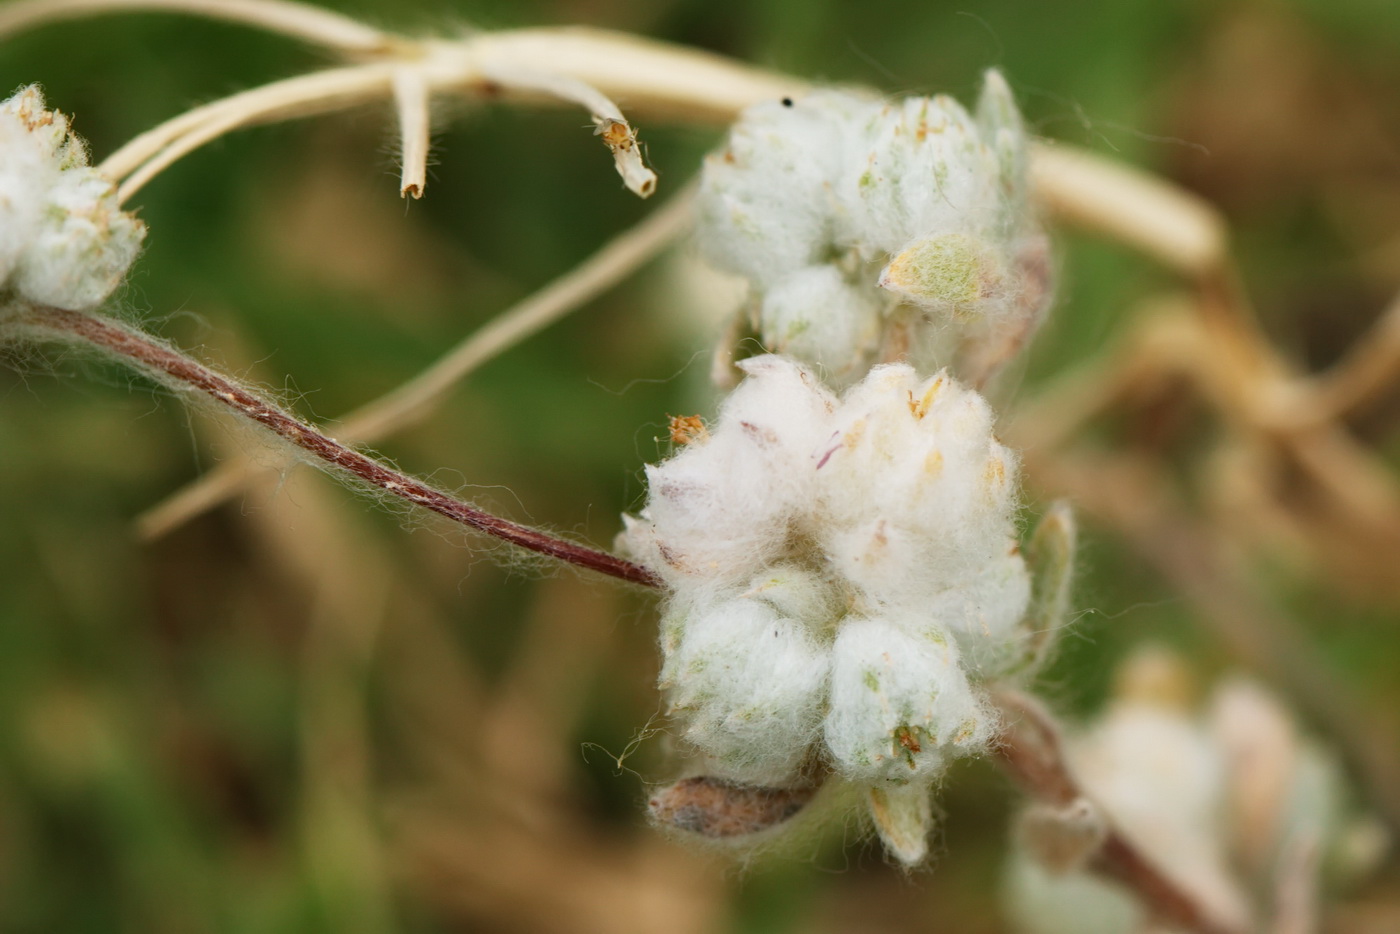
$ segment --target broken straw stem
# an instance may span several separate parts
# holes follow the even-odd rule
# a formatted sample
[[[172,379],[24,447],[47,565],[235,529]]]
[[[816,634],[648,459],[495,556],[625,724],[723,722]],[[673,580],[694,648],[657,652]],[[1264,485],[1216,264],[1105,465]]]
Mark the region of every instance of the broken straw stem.
[[[595,134],[600,136],[613,156],[616,169],[628,189],[642,198],[650,197],[656,189],[657,175],[645,166],[634,130],[613,101],[591,85],[571,77],[493,62],[482,67],[482,73],[489,79],[516,90],[535,91],[560,100],[573,102],[587,109],[595,126]]]
[[[386,465],[327,436],[299,418],[262,399],[226,377],[131,328],[110,319],[47,306],[31,306],[11,320],[23,330],[39,336],[80,342],[117,356],[147,372],[169,387],[200,393],[216,403],[257,424],[298,448],[322,467],[348,475],[393,496],[429,510],[484,534],[558,560],[637,584],[654,587],[659,583],[649,570],[606,552],[571,542],[490,514]]]
[[[422,198],[426,183],[426,169],[430,138],[430,122],[429,109],[430,89],[421,72],[412,68],[404,68],[394,73],[392,81],[395,106],[399,118],[402,150],[401,197]]]

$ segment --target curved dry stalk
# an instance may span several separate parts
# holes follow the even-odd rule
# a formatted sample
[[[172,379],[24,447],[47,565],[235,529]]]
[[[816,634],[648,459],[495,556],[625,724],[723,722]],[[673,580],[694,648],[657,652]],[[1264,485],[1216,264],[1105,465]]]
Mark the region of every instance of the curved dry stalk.
[[[604,551],[585,546],[497,517],[351,448],[200,363],[121,323],[91,314],[45,306],[25,306],[6,319],[6,327],[31,337],[82,344],[109,354],[151,375],[164,385],[180,391],[198,393],[246,421],[259,425],[308,456],[311,463],[375,488],[398,499],[429,510],[476,531],[536,553],[633,583],[653,587],[659,583],[649,570]]]
[[[1038,801],[1059,808],[1067,808],[1087,798],[1064,759],[1058,728],[1045,707],[1027,694],[1010,690],[993,691],[992,698],[1005,723],[995,754],[998,763],[1023,790]],[[1095,873],[1126,886],[1158,921],[1201,934],[1242,934],[1250,928],[1245,920],[1216,917],[1210,908],[1155,866],[1134,844],[1108,823],[1098,850],[1087,856],[1085,866]],[[1108,822],[1110,817],[1101,811],[1103,821]]]
[[[1329,421],[1345,417],[1400,380],[1400,296],[1396,296],[1366,333],[1355,341],[1350,352],[1330,369],[1314,378],[1301,395],[1301,406],[1292,406],[1292,421],[1303,424]]]
[[[810,82],[740,63],[716,54],[618,32],[581,27],[525,29],[477,34],[463,41],[428,43],[445,47],[444,54],[463,54],[487,69],[500,68],[561,75],[581,81],[609,97],[625,101],[630,113],[670,121],[724,125],[731,123],[744,108],[761,101],[801,94],[812,88]]]
[[[316,6],[279,0],[21,0],[0,7],[0,38],[50,23],[108,13],[153,12],[182,13],[248,25],[348,54],[378,53],[385,50],[393,41],[391,36],[356,20]]]
[[[704,53],[608,32],[578,29],[535,29],[479,34],[460,40],[417,41],[383,34],[371,61],[278,81],[193,108],[135,137],[102,162],[97,169],[120,184],[119,199],[124,200],[184,155],[229,132],[245,126],[337,111],[375,100],[396,97],[413,145],[404,170],[417,172],[419,146],[426,158],[426,98],[436,91],[463,93],[482,98],[501,97],[533,102],[570,102],[586,106],[626,185],[643,198],[655,191],[656,175],[643,164],[635,132],[609,95],[620,91],[641,106],[702,120],[728,121],[754,101],[801,92],[805,84]],[[421,183],[407,176],[402,187],[421,192]]]
[[[572,100],[589,108],[629,187],[645,197],[656,181],[636,155],[635,135],[609,97],[623,97],[634,110],[667,119],[726,124],[751,103],[805,93],[812,85],[799,79],[747,66],[717,55],[619,33],[582,28],[545,28],[482,33],[458,40],[413,41],[312,6],[278,0],[23,0],[0,10],[0,36],[44,22],[117,11],[170,10],[243,22],[347,52],[425,69],[420,80],[431,90],[469,90],[481,95]],[[1226,230],[1217,213],[1204,201],[1160,179],[1072,147],[1041,144],[1032,153],[1031,172],[1038,199],[1059,219],[1102,231],[1191,276],[1206,278],[1226,266]],[[151,175],[190,150],[238,126],[330,111],[392,94],[395,81],[349,69],[282,82],[194,109],[136,138],[103,163],[100,169],[118,181],[190,132],[199,134],[151,168]]]
[[[106,176],[121,183],[118,196],[123,202],[153,177],[181,157],[228,132],[249,125],[333,112],[389,96],[398,65],[379,62],[320,71],[260,86],[193,109],[133,138],[96,167]]]
[[[644,197],[654,189],[655,176],[641,164],[633,130],[610,99],[621,96],[635,112],[692,122],[729,123],[749,104],[810,91],[809,82],[744,65],[712,54],[619,33],[582,28],[539,28],[476,34],[463,39],[417,41],[367,28],[361,36],[347,20],[326,14],[360,38],[344,40],[356,52],[371,53],[377,62],[279,82],[193,109],[135,138],[99,167],[118,181],[146,162],[154,162],[141,183],[196,147],[240,126],[332,111],[394,94],[395,79],[408,80],[403,71],[380,71],[388,63],[415,68],[427,92],[447,91],[536,102],[567,100],[587,106],[628,187]],[[1205,280],[1228,266],[1223,221],[1206,202],[1162,180],[1070,146],[1040,144],[1032,152],[1031,169],[1035,195],[1058,219],[1096,229],[1132,246],[1187,275]],[[100,9],[137,9],[142,4],[115,0],[36,0],[18,5],[24,10],[70,8],[74,16]],[[315,22],[314,8],[268,0],[209,0],[235,11],[276,11],[294,21],[303,14]],[[167,0],[172,7],[203,11],[200,0]],[[126,185],[124,198],[140,185]]]
[[[184,155],[227,133],[244,126],[337,111],[378,99],[396,97],[412,138],[418,167],[427,156],[427,99],[433,92],[448,91],[481,97],[512,96],[574,103],[586,106],[626,185],[643,198],[655,191],[656,175],[644,165],[634,130],[606,94],[569,75],[520,67],[493,54],[485,36],[456,43],[428,43],[382,60],[321,71],[275,82],[194,108],[134,138],[100,164],[97,169],[120,183],[118,199],[123,201]],[[472,54],[480,45],[488,54]],[[412,171],[416,164],[405,161],[406,170]]]
[[[456,383],[477,368],[617,284],[677,239],[689,221],[694,189],[691,184],[633,228],[615,238],[587,260],[472,333],[431,366],[396,389],[348,414],[337,427],[338,437],[354,443],[377,442],[428,417],[445,394]],[[135,522],[139,538],[152,541],[236,494],[260,466],[242,455],[223,464],[143,513]]]
[[[1059,220],[1098,230],[1159,260],[1186,275],[1197,279],[1214,273],[1223,265],[1228,252],[1226,226],[1217,211],[1202,199],[1162,179],[1090,152],[1056,144],[1040,144],[1033,150],[1030,167],[1033,188],[1043,203]]]

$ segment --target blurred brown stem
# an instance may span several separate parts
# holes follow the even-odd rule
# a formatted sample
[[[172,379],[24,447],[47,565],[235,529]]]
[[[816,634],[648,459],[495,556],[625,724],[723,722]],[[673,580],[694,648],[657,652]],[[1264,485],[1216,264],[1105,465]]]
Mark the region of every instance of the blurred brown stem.
[[[633,583],[656,587],[657,581],[649,570],[606,552],[580,545],[496,516],[434,488],[349,447],[198,362],[119,322],[85,313],[44,306],[28,306],[11,319],[20,331],[37,336],[80,342],[119,357],[154,376],[164,384],[183,391],[195,391],[246,420],[254,422],[295,447],[325,469],[350,476],[395,497],[427,509],[474,530],[537,553]]]
[[[1057,726],[1049,713],[1038,701],[1018,691],[1002,690],[992,694],[1005,722],[995,755],[1002,768],[1024,791],[1038,801],[1062,808],[1086,796],[1065,762]],[[1243,927],[1213,916],[1210,910],[1156,867],[1141,851],[1110,824],[1103,843],[1086,864],[1094,873],[1126,886],[1159,921],[1201,934],[1243,934]]]

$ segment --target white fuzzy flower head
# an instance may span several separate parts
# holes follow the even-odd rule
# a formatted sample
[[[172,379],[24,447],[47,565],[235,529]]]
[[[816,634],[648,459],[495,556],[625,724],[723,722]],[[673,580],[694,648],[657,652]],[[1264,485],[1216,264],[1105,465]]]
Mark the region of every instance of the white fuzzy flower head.
[[[1156,649],[1139,653],[1119,675],[1117,701],[1093,725],[1067,738],[1066,754],[1085,791],[1108,819],[1171,879],[1211,909],[1214,916],[1239,920],[1239,929],[1247,929],[1248,902],[1229,869],[1223,822],[1224,765],[1219,752],[1189,708],[1190,679],[1176,658]],[[1072,865],[1054,866],[1019,853],[1011,865],[1011,911],[1021,929],[1038,934],[1114,932],[1138,929],[1148,921],[1140,905],[1122,889],[1092,877]],[[1035,842],[1051,825],[1034,830],[1022,827],[1036,854],[1046,847]]]
[[[23,299],[68,309],[88,308],[100,304],[120,282],[139,251],[145,227],[137,218],[120,210],[114,185],[89,166],[85,144],[71,132],[67,116],[46,109],[39,88],[30,85],[0,104],[0,291],[11,291]]]
[[[985,750],[997,724],[980,686],[983,679],[1021,668],[1042,648],[1026,618],[1033,585],[1015,538],[1017,458],[994,438],[991,412],[983,399],[943,373],[921,380],[908,365],[883,365],[839,398],[825,389],[809,370],[784,357],[766,355],[742,362],[747,378],[728,398],[710,431],[696,434],[674,457],[650,468],[647,508],[628,520],[621,544],[662,579],[668,590],[660,640],[665,660],[661,680],[680,737],[720,779],[781,788],[816,766],[864,789],[871,814],[891,851],[908,865],[922,861],[930,818],[929,790],[951,760]]]
[[[925,372],[975,356],[968,343],[996,343],[1008,331],[1024,333],[1032,327],[1050,299],[1048,249],[1026,195],[1026,134],[1004,78],[989,71],[974,116],[946,95],[888,103],[850,92],[828,91],[752,106],[735,126],[724,148],[707,160],[702,180],[697,235],[703,253],[717,266],[750,280],[754,328],[765,347],[817,366],[834,384],[849,384],[878,362],[903,357]]]
[[[1033,805],[1020,820],[1019,844],[1008,867],[1009,904],[1018,929],[1029,934],[1106,934],[1147,928],[1149,920],[1143,907],[1121,889],[1086,873],[1082,861],[1103,840],[1085,832],[1108,821],[1160,870],[1215,917],[1229,920],[1233,929],[1252,930],[1250,893],[1276,893],[1284,880],[1294,888],[1317,885],[1324,870],[1334,881],[1366,872],[1380,858],[1372,824],[1346,815],[1340,770],[1324,751],[1304,739],[1284,707],[1258,684],[1234,677],[1221,684],[1204,713],[1193,704],[1190,680],[1180,660],[1160,649],[1147,648],[1134,655],[1118,674],[1115,700],[1097,720],[1066,737],[1066,755],[1089,800],[1079,799],[1091,814],[1072,808],[1052,813]],[[1313,877],[1293,875],[1299,865],[1312,866]]]

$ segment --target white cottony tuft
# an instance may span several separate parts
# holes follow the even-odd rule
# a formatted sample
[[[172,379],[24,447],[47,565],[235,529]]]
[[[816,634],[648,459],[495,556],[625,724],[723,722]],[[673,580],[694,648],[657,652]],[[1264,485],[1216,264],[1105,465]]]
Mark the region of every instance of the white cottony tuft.
[[[764,356],[743,363],[750,377],[726,399],[719,418],[724,428],[694,442],[664,464],[647,468],[649,499],[643,517],[650,522],[630,523],[625,541],[635,556],[669,581],[682,582],[692,577],[704,582],[747,580],[756,568],[780,560],[787,541],[789,526],[806,507],[809,487],[806,467],[811,451],[822,438],[834,399],[810,374],[777,357]]]
[[[0,290],[11,290],[23,299],[68,309],[90,308],[101,303],[121,281],[138,254],[145,227],[137,218],[120,210],[114,184],[89,166],[85,144],[71,133],[67,116],[46,109],[40,89],[30,85],[0,104]]]
[[[844,150],[849,127],[872,107],[870,99],[843,91],[819,91],[797,100],[763,102],[748,109],[732,130],[724,149],[706,159],[698,211],[697,235],[702,250],[716,265],[749,278],[763,291],[793,272],[823,262],[842,208],[833,184],[847,162]]]
[[[913,783],[926,785],[940,775],[949,760],[983,749],[992,732],[993,719],[971,688],[954,644],[932,619],[894,621],[854,618],[843,623],[833,648],[830,707],[825,726],[825,742],[840,773],[857,780],[898,785]]]
[[[983,752],[998,727],[981,686],[984,679],[1029,671],[1043,656],[1045,634],[1021,625],[1031,604],[1031,577],[1016,543],[1017,459],[994,436],[992,412],[982,398],[943,372],[923,380],[907,365],[880,366],[838,399],[810,371],[786,357],[767,355],[743,361],[748,377],[723,404],[718,420],[668,460],[648,468],[649,494],[645,509],[627,520],[620,544],[664,580],[668,593],[660,638],[665,661],[661,679],[679,735],[718,779],[785,787],[814,765],[866,789],[870,815],[893,855],[908,865],[922,860],[932,786],[952,759]]]
[[[776,784],[797,772],[813,742],[823,700],[829,660],[807,620],[789,617],[757,592],[686,610],[678,645],[667,657],[661,676],[662,686],[667,687],[671,713],[685,722],[684,739],[716,760],[729,778],[761,784]]]
[[[697,236],[703,253],[717,266],[750,280],[752,324],[765,348],[798,357],[841,386],[855,381],[875,363],[904,358],[924,372],[949,364],[981,380],[1013,354],[1040,318],[1050,298],[1050,270],[1045,238],[1027,198],[1026,161],[1028,139],[1005,80],[988,71],[975,116],[945,94],[887,102],[853,92],[819,91],[798,99],[758,104],[744,113],[722,150],[707,159],[702,179]]]
[[[882,325],[882,297],[853,283],[839,270],[828,263],[801,268],[779,279],[764,293],[758,313],[760,329],[769,350],[809,362],[821,370],[844,373],[856,371],[864,362],[864,349],[878,341]]]

